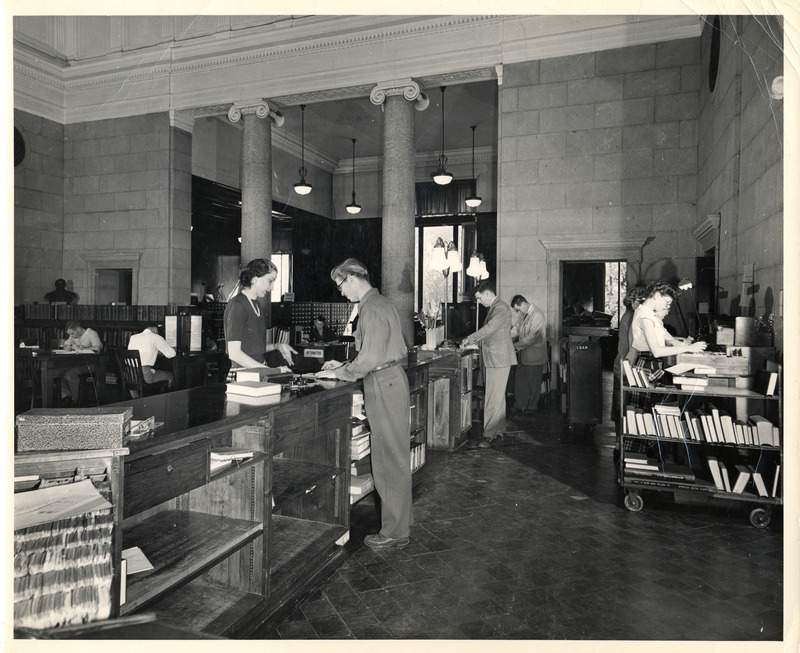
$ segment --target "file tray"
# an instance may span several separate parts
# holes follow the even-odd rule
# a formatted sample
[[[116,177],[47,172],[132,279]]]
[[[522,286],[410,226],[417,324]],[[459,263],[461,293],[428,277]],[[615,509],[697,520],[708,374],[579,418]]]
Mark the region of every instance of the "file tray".
[[[132,407],[95,407],[91,408],[36,408],[16,416],[17,452],[33,451],[84,450],[121,448],[125,446],[125,438],[129,434],[132,415]]]

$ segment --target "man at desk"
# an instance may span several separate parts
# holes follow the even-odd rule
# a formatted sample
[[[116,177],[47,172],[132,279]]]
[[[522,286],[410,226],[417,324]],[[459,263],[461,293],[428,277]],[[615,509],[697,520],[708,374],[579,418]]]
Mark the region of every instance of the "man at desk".
[[[337,336],[327,324],[325,316],[319,315],[314,319],[314,323],[310,338],[310,342],[332,342],[338,340]]]
[[[176,352],[157,331],[157,327],[149,324],[142,332],[132,335],[129,341],[128,350],[135,350],[139,351],[142,367],[142,376],[145,383],[150,384],[166,380],[169,384],[168,390],[173,390],[174,379],[173,374],[168,371],[155,369],[154,366],[159,352],[169,359],[176,357]]]
[[[83,328],[78,321],[71,321],[66,324],[66,331],[68,338],[64,344],[64,349],[68,351],[91,353],[98,353],[103,350],[103,345],[97,332],[90,328]],[[78,403],[81,375],[87,373],[93,375],[95,370],[94,366],[85,364],[70,368],[63,374],[61,384],[61,406],[76,406]]]

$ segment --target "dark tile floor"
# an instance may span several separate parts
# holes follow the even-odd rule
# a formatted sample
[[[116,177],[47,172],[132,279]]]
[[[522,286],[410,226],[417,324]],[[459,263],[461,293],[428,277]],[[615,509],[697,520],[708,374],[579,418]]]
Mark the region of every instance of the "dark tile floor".
[[[589,440],[581,430],[571,433],[565,429],[556,401],[550,401],[539,418],[515,421],[502,446],[488,450],[428,453],[428,462],[415,479],[414,524],[409,547],[376,553],[361,544],[364,534],[376,530],[379,523],[373,500],[366,499],[353,507],[351,536],[341,565],[280,622],[256,634],[261,638],[304,639],[370,639],[781,640],[783,628],[783,543],[779,513],[767,529],[752,528],[743,509],[675,505],[667,493],[644,495],[644,511],[634,514],[623,507],[612,464],[613,439],[607,416]]]

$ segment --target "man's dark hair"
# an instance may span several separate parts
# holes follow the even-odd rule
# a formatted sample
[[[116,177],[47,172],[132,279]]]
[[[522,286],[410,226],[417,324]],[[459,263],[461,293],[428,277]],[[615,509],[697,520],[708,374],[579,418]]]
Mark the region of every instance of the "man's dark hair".
[[[473,294],[482,293],[486,291],[490,291],[494,294],[496,294],[496,290],[494,281],[489,279],[481,281],[477,283],[474,289]]]
[[[525,297],[521,295],[515,295],[511,300],[510,304],[511,308],[515,308],[523,303],[527,301]]]

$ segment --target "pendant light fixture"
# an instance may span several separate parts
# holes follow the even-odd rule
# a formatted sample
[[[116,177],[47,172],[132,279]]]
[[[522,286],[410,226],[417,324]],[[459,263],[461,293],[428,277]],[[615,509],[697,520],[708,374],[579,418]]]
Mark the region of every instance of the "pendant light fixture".
[[[474,166],[475,160],[475,156],[474,152],[475,148],[475,135],[476,125],[471,126],[472,134],[472,194],[466,198],[465,203],[470,207],[478,207],[482,201],[481,197],[477,196],[476,187],[476,182]]]
[[[306,182],[306,178],[307,171],[304,165],[304,112],[306,107],[305,103],[300,105],[301,115],[301,166],[299,169],[300,179],[299,183],[294,184],[294,189],[297,194],[302,195],[306,195],[310,193],[312,189],[312,185]]]
[[[440,88],[442,96],[441,103],[441,114],[442,118],[441,133],[441,153],[439,159],[439,167],[437,172],[432,175],[434,182],[440,185],[447,185],[452,181],[453,177],[452,173],[446,171],[447,158],[444,153],[444,130],[445,126],[444,117],[444,94],[446,87],[442,85]]]
[[[355,182],[355,146],[356,140],[354,137],[352,140],[353,155],[352,156],[352,203],[346,205],[346,209],[349,213],[354,214],[358,214],[361,210],[361,206],[356,203]]]

